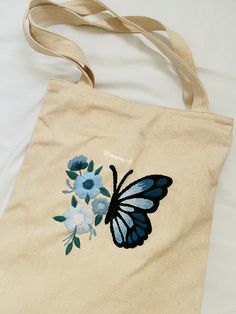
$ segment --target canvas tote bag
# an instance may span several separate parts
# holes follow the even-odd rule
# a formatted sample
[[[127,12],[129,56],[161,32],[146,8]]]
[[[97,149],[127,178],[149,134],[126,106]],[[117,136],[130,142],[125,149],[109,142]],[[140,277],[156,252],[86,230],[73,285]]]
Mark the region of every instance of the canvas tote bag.
[[[132,16],[121,17],[100,2],[95,0],[75,1],[58,4],[45,0],[35,0],[30,3],[24,22],[25,34],[32,47],[42,53],[62,57],[74,63],[83,72],[79,84],[51,78],[24,161],[8,206],[0,222],[0,312],[4,314],[23,313],[73,313],[80,314],[133,313],[188,314],[200,312],[215,191],[221,170],[231,145],[232,119],[209,112],[207,95],[198,77],[190,50],[182,38],[153,18]],[[164,54],[175,66],[183,86],[185,110],[168,108],[161,106],[136,104],[94,88],[94,75],[82,50],[73,42],[48,30],[46,25],[64,23],[76,26],[90,26],[102,28],[108,31],[126,33],[140,33]],[[158,38],[153,31],[166,31],[168,38]],[[100,12],[106,12],[109,16],[101,18]],[[96,19],[89,18],[97,13]]]

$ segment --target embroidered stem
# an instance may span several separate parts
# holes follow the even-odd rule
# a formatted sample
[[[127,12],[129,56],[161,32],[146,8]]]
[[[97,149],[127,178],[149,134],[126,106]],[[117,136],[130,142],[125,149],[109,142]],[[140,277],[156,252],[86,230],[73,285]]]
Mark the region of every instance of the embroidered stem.
[[[72,238],[71,237],[64,243],[64,247],[65,246],[71,242],[73,242],[71,240]]]
[[[93,235],[96,236],[96,232],[92,225],[90,223],[89,228],[90,234],[89,239],[90,241]]]
[[[70,238],[72,237],[73,233],[72,233],[63,240],[61,241],[64,242]]]
[[[77,230],[77,226],[76,225],[73,235],[73,237],[72,242],[74,240]]]
[[[73,230],[73,233],[72,233],[62,241],[65,242],[64,245],[65,246],[69,243],[74,241],[75,235],[76,235],[77,227],[76,225],[74,232]]]

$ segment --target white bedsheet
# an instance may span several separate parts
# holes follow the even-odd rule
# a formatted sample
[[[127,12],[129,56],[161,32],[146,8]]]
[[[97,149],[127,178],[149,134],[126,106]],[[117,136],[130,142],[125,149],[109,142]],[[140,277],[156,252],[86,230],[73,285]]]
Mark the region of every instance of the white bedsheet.
[[[24,38],[22,30],[23,16],[28,0],[1,0],[0,5],[1,24],[0,33],[0,53],[1,77],[0,92],[0,209],[2,213],[5,208],[24,157],[25,150],[35,124],[41,100],[46,90],[48,77],[54,77],[71,80],[77,80],[79,76],[77,71],[73,66],[62,60],[37,54],[30,49]],[[210,101],[210,109],[217,113],[236,118],[236,39],[236,0],[230,0],[180,0],[128,0],[124,1],[112,0],[103,1],[122,15],[145,15],[154,17],[178,32],[186,39],[192,49],[200,76],[208,92]],[[183,107],[180,84],[171,66],[154,49],[149,47],[137,37],[128,35],[116,35],[93,30],[79,30],[57,26],[57,30],[61,30],[77,40],[85,51],[95,72],[97,83],[96,87],[133,101],[179,107]],[[225,164],[218,188],[215,205],[214,216],[202,310],[202,314],[236,314],[236,165],[235,167],[236,152],[235,143]]]

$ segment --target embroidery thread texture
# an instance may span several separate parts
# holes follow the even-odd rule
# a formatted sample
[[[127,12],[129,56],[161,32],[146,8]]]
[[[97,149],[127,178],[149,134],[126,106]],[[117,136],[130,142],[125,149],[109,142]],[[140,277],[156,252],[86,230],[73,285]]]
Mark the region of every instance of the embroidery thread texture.
[[[83,155],[75,157],[68,162],[68,170],[66,170],[67,175],[66,184],[69,189],[61,191],[65,194],[69,194],[73,193],[71,200],[71,203],[67,211],[61,216],[56,216],[52,218],[58,222],[63,222],[69,234],[63,241],[66,247],[65,254],[68,255],[72,250],[73,246],[80,248],[81,246],[80,238],[77,236],[85,233],[89,233],[89,239],[96,235],[95,225],[96,226],[102,221],[103,217],[108,211],[109,203],[106,198],[111,196],[109,192],[103,185],[102,178],[100,175],[103,167],[102,166],[96,169],[96,171],[93,159],[89,163],[87,157]]]
[[[83,155],[75,157],[68,162],[68,166],[66,184],[68,189],[63,191],[64,194],[74,193],[71,199],[71,205],[63,216],[56,216],[52,218],[59,222],[63,222],[69,234],[63,241],[66,248],[66,256],[70,253],[74,245],[80,249],[80,240],[78,236],[84,233],[89,233],[89,239],[96,235],[95,227],[103,220],[103,216],[105,216],[105,224],[109,223],[113,241],[117,247],[129,249],[142,245],[152,231],[152,227],[148,214],[156,211],[159,206],[160,201],[166,196],[173,181],[170,177],[156,174],[143,177],[131,183],[123,189],[122,188],[126,180],[133,172],[133,170],[128,171],[118,184],[118,175],[115,166],[109,165],[113,175],[113,192],[112,197],[107,189],[103,186],[101,174],[103,167],[101,166],[95,170],[94,161],[88,162],[88,158]],[[111,196],[110,202],[107,200]],[[77,201],[79,199],[82,204]]]

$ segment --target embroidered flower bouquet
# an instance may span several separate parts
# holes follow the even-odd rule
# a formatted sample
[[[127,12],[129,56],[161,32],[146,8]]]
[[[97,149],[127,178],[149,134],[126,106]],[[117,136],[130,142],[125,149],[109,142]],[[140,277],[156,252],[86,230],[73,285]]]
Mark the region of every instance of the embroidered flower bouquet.
[[[63,241],[66,248],[66,256],[70,253],[74,245],[79,249],[81,245],[78,235],[85,233],[89,233],[89,239],[96,235],[96,231],[93,225],[97,226],[102,221],[103,217],[108,211],[109,203],[106,198],[101,196],[110,197],[109,191],[103,186],[100,174],[102,170],[102,166],[96,169],[93,160],[88,162],[88,158],[83,155],[75,157],[68,162],[68,170],[66,170],[67,175],[66,184],[69,189],[63,191],[64,194],[73,194],[69,209],[62,215],[53,217],[53,219],[59,222],[63,222],[69,234]]]

